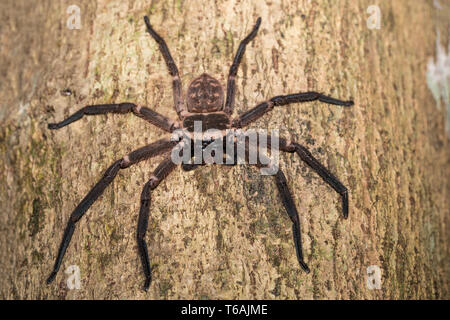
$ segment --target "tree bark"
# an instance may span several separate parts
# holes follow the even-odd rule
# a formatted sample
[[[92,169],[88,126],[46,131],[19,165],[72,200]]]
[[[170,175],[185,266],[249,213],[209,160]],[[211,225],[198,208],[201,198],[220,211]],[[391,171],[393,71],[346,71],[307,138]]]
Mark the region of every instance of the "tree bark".
[[[444,23],[440,38],[448,41],[450,6],[444,3],[439,15],[431,1],[377,1],[382,16],[380,29],[367,28],[368,8],[374,1],[223,1],[49,1],[6,0],[1,3],[0,96],[0,182],[0,298],[7,299],[191,299],[449,299],[449,269],[450,148],[445,129],[445,110],[439,111],[426,84],[427,59],[435,56],[436,28]],[[259,34],[247,49],[236,79],[237,87],[235,115],[241,114],[265,99],[282,94],[316,90],[344,100],[353,99],[356,105],[348,109],[316,102],[277,107],[251,127],[280,130],[280,135],[304,145],[350,189],[350,219],[342,219],[340,197],[294,154],[281,155],[280,162],[300,214],[305,259],[313,272],[304,274],[297,263],[289,219],[281,203],[273,178],[262,176],[253,167],[241,165],[232,168],[209,166],[187,173],[178,168],[153,192],[147,238],[154,279],[148,293],[142,291],[144,280],[135,238],[141,190],[161,158],[155,158],[122,171],[79,223],[54,284],[46,285],[69,215],[110,164],[133,150],[168,134],[132,115],[91,116],[56,131],[49,131],[46,123],[60,121],[85,105],[130,101],[143,104],[175,120],[170,76],[155,41],[145,32],[143,15],[149,15],[153,26],[165,39],[180,70],[184,88],[196,76],[206,71],[224,83],[239,42],[251,29],[259,15],[263,18]],[[81,289],[68,289],[66,269],[73,264],[81,268]],[[74,3],[80,8],[81,30],[67,28],[67,8]],[[377,290],[366,283],[377,276],[367,272],[370,266],[381,269],[381,286]]]

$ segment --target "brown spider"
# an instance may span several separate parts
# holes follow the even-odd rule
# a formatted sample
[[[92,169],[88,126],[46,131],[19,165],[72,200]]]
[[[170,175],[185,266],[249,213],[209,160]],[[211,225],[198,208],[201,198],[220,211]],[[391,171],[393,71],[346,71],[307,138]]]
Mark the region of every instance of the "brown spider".
[[[194,121],[202,121],[204,131],[213,128],[221,130],[245,127],[277,106],[281,106],[293,103],[317,100],[330,104],[342,106],[352,106],[354,101],[343,101],[315,92],[298,93],[274,97],[258,105],[235,119],[231,118],[235,101],[235,77],[247,44],[256,36],[262,18],[258,18],[253,29],[240,44],[229,71],[227,84],[226,99],[224,99],[224,88],[216,79],[207,74],[203,74],[192,81],[188,89],[185,102],[182,91],[182,85],[177,67],[163,38],[156,33],[150,24],[149,19],[145,15],[144,19],[148,32],[158,44],[173,80],[173,89],[174,105],[180,121],[174,121],[144,106],[127,103],[86,106],[59,123],[49,123],[48,129],[58,129],[78,120],[85,115],[94,115],[112,113],[131,113],[172,134],[177,129],[185,129],[191,133],[194,128]],[[165,158],[157,167],[143,189],[141,195],[141,204],[138,221],[137,236],[138,249],[146,279],[144,289],[148,290],[152,278],[147,246],[144,238],[147,230],[150,207],[151,193],[159,184],[177,165],[171,160],[170,151],[180,142],[169,139],[162,139],[138,149],[113,163],[106,171],[101,179],[90,191],[72,213],[66,227],[53,270],[47,280],[47,284],[53,281],[59,269],[77,223],[88,209],[99,197],[114,179],[119,171],[141,161],[163,154]],[[344,219],[348,217],[348,192],[346,187],[316,159],[312,155],[306,148],[294,142],[279,139],[279,148],[283,151],[291,153],[295,152],[337,192],[341,195]],[[274,176],[285,208],[293,224],[293,236],[299,264],[306,273],[311,272],[303,258],[300,230],[300,224],[297,210],[287,184],[286,177],[279,169]],[[182,169],[189,172],[202,164],[182,164]],[[203,141],[203,146],[209,145],[209,141]]]

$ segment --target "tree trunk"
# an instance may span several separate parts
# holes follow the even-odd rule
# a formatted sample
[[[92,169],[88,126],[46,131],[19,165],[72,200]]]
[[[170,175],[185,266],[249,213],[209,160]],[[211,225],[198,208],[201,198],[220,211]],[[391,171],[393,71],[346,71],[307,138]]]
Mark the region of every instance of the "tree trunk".
[[[442,0],[440,12],[431,1],[378,1],[381,15],[380,30],[367,27],[373,1],[238,1],[49,1],[5,0],[0,4],[1,28],[0,189],[0,298],[13,299],[129,299],[206,299],[449,299],[449,266],[450,150],[445,128],[445,110],[439,110],[426,83],[427,60],[435,56],[436,28],[447,42],[450,5]],[[344,100],[353,99],[356,103],[350,109],[313,102],[276,108],[251,127],[280,130],[280,135],[304,145],[349,188],[350,218],[342,219],[340,196],[294,154],[285,154],[279,157],[300,215],[305,260],[313,272],[304,274],[297,263],[289,219],[277,193],[274,179],[248,166],[207,166],[188,173],[178,168],[153,192],[147,238],[154,279],[148,292],[141,291],[144,281],[135,238],[141,190],[161,158],[156,158],[121,171],[111,185],[80,221],[55,282],[46,286],[69,215],[110,164],[135,149],[168,134],[132,115],[90,116],[57,131],[47,130],[47,123],[59,121],[85,105],[128,101],[143,104],[175,120],[170,76],[155,41],[145,32],[143,15],[149,15],[154,27],[165,39],[178,66],[185,89],[194,77],[206,71],[224,83],[239,42],[251,29],[259,15],[262,19],[261,30],[247,49],[236,78],[237,88],[235,115],[241,114],[265,99],[290,92],[319,91]],[[80,267],[81,289],[70,289],[66,282],[73,278],[64,272],[71,266]],[[81,29],[69,29],[76,26],[76,11],[67,10],[73,3],[80,8]],[[380,269],[382,282],[376,281]]]

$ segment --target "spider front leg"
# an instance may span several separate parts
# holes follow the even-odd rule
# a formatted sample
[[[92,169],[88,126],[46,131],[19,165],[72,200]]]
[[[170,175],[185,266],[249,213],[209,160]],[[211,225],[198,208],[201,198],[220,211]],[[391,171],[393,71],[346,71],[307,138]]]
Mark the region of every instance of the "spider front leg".
[[[328,104],[348,107],[353,105],[355,103],[352,101],[345,101],[336,99],[322,94],[317,92],[308,92],[304,93],[300,93],[274,97],[269,100],[262,103],[258,105],[252,109],[246,112],[236,119],[232,120],[232,126],[236,128],[241,128],[246,126],[258,119],[262,116],[270,111],[276,106],[281,106],[293,103],[297,103],[306,102],[317,100]]]
[[[136,150],[132,152],[123,158],[113,163],[106,171],[104,175],[100,180],[89,192],[72,213],[67,224],[58,252],[58,254],[52,272],[48,278],[46,283],[51,283],[54,279],[61,265],[64,256],[71,239],[77,223],[91,206],[103,193],[106,188],[114,179],[120,169],[126,168],[141,161],[161,154],[170,150],[178,142],[173,142],[167,139],[163,139],[156,142]]]
[[[186,110],[186,108],[183,100],[182,89],[182,85],[178,69],[171,55],[166,43],[162,37],[153,29],[147,16],[145,16],[144,19],[148,32],[158,44],[161,52],[168,68],[169,72],[173,79],[173,96],[175,108],[177,113],[181,120],[181,113]]]
[[[285,175],[279,168],[275,176],[276,184],[282,199],[282,202],[293,224],[292,227],[293,237],[296,250],[297,256],[298,261],[303,270],[307,273],[309,273],[310,269],[304,261],[300,229],[300,223],[298,213],[287,183]]]
[[[226,114],[231,115],[233,111],[234,107],[235,97],[235,78],[237,74],[237,71],[245,51],[247,44],[254,39],[257,34],[257,32],[261,23],[261,19],[260,16],[257,20],[255,25],[252,30],[247,36],[247,37],[242,40],[239,46],[235,56],[232,64],[230,68],[227,83],[227,88],[226,101],[224,109],[223,109]]]
[[[58,123],[49,123],[48,128],[53,130],[55,129],[59,129],[81,119],[85,115],[96,115],[114,113],[123,114],[133,112],[135,115],[144,119],[156,126],[168,132],[173,132],[173,130],[177,128],[177,123],[162,115],[148,108],[130,103],[121,103],[119,104],[114,104],[92,105],[84,107],[73,114],[66,119]]]

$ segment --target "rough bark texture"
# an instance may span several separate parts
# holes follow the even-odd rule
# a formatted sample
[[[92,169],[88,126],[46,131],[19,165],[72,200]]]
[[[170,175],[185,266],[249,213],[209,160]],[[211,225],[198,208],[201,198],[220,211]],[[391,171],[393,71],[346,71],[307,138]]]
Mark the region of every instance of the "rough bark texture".
[[[426,85],[426,63],[435,53],[436,25],[444,26],[440,37],[448,42],[449,3],[441,2],[444,11],[437,15],[432,1],[318,1],[140,1],[48,1],[6,0],[0,3],[0,89],[0,182],[0,298],[101,299],[253,298],[272,299],[372,299],[449,298],[449,202],[450,150],[444,127],[445,111],[439,111]],[[171,80],[156,44],[145,31],[143,20],[145,13],[166,40],[182,74],[184,89],[195,76],[208,71],[224,83],[236,47],[260,15],[263,19],[259,35],[248,48],[237,76],[236,115],[277,94],[316,90],[344,99],[353,98],[356,103],[350,110],[318,103],[296,104],[277,109],[254,124],[255,128],[279,128],[281,135],[306,145],[350,190],[350,219],[342,219],[340,197],[294,155],[283,155],[280,159],[301,216],[304,251],[312,272],[307,276],[298,266],[291,234],[291,224],[277,194],[273,178],[261,176],[257,170],[242,165],[230,169],[213,165],[186,174],[178,168],[154,191],[147,237],[154,278],[148,294],[142,291],[143,278],[135,237],[140,192],[160,158],[123,170],[80,222],[55,283],[46,285],[69,214],[112,162],[133,149],[156,140],[165,133],[133,115],[89,117],[60,130],[48,131],[46,123],[60,120],[87,104],[129,101],[144,104],[175,119],[172,99]],[[72,264],[81,269],[81,290],[68,290],[64,270]],[[366,286],[368,266],[380,266],[382,273],[382,289],[372,291]],[[368,5],[379,4],[382,15],[381,30],[367,29]],[[81,31],[66,28],[68,6],[74,4],[81,8]],[[60,94],[67,87],[74,93],[70,97]]]

